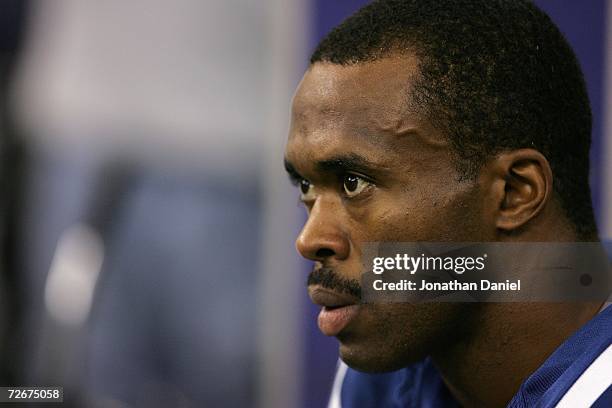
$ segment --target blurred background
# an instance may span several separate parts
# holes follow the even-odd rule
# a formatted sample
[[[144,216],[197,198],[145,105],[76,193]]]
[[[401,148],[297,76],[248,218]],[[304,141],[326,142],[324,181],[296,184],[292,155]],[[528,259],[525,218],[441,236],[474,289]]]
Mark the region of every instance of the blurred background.
[[[292,245],[305,216],[281,166],[291,97],[316,43],[335,25],[367,2],[362,0],[180,0],[174,1],[4,0],[0,17],[0,184],[3,188],[0,287],[0,385],[64,386],[64,407],[325,407],[337,358],[336,341],[321,336],[316,326],[316,312],[306,296],[305,281],[310,265],[300,260]],[[558,24],[578,54],[586,77],[594,115],[592,162],[593,196],[602,237],[612,238],[612,61],[612,8],[609,1],[537,0]]]

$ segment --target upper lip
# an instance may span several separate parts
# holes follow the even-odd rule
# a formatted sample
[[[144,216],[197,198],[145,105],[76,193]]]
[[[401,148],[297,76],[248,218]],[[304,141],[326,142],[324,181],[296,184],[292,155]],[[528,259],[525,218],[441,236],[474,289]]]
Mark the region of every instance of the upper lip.
[[[308,287],[308,292],[312,302],[320,306],[329,307],[339,307],[357,304],[360,301],[350,294],[337,292],[318,285]]]

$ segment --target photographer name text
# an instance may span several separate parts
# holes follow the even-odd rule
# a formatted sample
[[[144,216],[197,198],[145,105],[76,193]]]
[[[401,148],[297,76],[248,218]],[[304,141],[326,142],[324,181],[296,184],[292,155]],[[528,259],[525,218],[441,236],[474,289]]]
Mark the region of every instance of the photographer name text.
[[[445,282],[430,282],[423,280],[418,283],[410,280],[403,280],[396,282],[385,282],[382,280],[375,280],[373,283],[373,289],[377,291],[467,291],[521,291],[521,279],[514,281],[507,280],[502,282],[496,282],[484,279],[478,283],[474,282],[461,282],[456,280]]]

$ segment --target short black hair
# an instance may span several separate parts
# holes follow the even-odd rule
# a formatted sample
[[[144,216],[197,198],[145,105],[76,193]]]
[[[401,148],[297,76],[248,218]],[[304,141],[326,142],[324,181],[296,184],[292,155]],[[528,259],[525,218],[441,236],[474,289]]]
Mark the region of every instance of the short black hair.
[[[546,14],[527,0],[377,0],[365,6],[334,29],[322,40],[311,57],[311,63],[324,62],[347,65],[372,61],[397,54],[414,54],[419,60],[419,77],[413,86],[410,105],[418,109],[449,138],[453,146],[463,175],[472,179],[488,158],[502,151],[532,147],[547,157],[553,172],[554,190],[562,207],[580,239],[590,240],[597,236],[589,185],[589,153],[591,141],[591,111],[583,75],[576,57],[563,35]]]

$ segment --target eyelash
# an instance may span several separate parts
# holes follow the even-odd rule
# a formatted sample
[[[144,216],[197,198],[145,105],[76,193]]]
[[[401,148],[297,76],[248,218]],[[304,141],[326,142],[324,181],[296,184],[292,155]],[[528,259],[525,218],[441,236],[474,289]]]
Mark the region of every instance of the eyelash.
[[[346,172],[338,175],[338,180],[339,188],[347,199],[352,199],[356,198],[359,194],[353,198],[349,196],[344,189],[345,180],[347,176],[352,176],[357,178],[368,184],[365,188],[369,188],[375,185],[373,181],[367,177],[358,174]],[[312,186],[308,180],[297,175],[291,176],[291,183],[298,188],[299,193],[300,191],[300,196],[298,199],[298,204],[304,203],[301,198],[303,194],[300,188],[303,181],[307,182]]]

